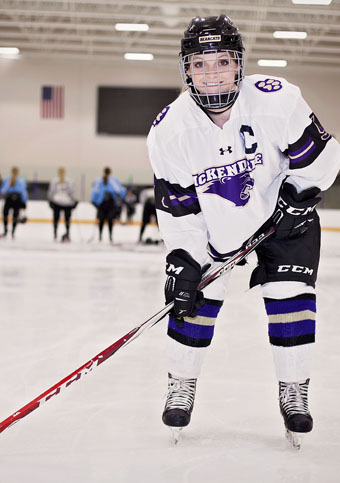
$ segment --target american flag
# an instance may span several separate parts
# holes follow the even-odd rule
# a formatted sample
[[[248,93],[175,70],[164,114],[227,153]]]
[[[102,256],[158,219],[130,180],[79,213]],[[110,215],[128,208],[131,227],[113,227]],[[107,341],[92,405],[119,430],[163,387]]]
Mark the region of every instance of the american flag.
[[[47,119],[62,119],[64,116],[64,86],[42,86],[41,93],[41,117]]]

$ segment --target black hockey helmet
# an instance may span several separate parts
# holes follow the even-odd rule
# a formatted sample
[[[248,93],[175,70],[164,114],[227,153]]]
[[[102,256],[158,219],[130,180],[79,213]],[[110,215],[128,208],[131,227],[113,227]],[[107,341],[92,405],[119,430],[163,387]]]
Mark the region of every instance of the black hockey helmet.
[[[201,53],[208,50],[227,50],[236,51],[242,53],[244,49],[241,35],[237,27],[234,23],[228,16],[222,14],[217,17],[194,17],[189,24],[187,29],[184,33],[184,37],[181,41],[181,56],[183,56],[195,53]]]
[[[190,94],[194,99],[197,104],[208,109],[215,109],[228,108],[235,102],[239,92],[241,82],[243,78],[243,53],[244,49],[241,35],[237,27],[234,23],[228,16],[222,14],[216,17],[194,17],[189,24],[181,41],[180,62],[180,70],[185,86],[190,88]],[[238,65],[235,75],[235,88],[228,93],[216,92],[216,94],[201,94],[195,87],[192,78],[187,73],[194,54],[214,53],[223,51],[229,52]]]

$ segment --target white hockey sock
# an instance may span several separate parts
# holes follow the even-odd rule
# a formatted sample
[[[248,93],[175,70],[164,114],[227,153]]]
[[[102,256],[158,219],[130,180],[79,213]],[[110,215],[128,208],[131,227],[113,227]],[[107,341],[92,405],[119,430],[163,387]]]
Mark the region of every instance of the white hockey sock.
[[[204,359],[206,353],[207,347],[191,347],[180,343],[168,336],[168,372],[171,374],[180,378],[197,378],[200,374],[201,369]]]
[[[284,382],[300,382],[305,380],[310,377],[312,366],[312,361],[314,346],[314,340],[312,324],[315,323],[315,289],[301,282],[273,282],[267,284],[262,287],[265,300],[270,300],[278,307],[271,310],[266,306],[269,318],[269,333],[271,340],[277,379]],[[291,310],[287,310],[290,306],[286,306],[287,302],[291,304]],[[288,328],[280,330],[278,326],[278,325]],[[314,296],[314,309],[313,306],[313,300],[308,300]],[[294,302],[294,298],[303,299]],[[288,326],[293,322],[291,330]],[[293,327],[299,324],[300,328]],[[306,340],[297,340],[306,337]],[[310,329],[306,324],[311,324]],[[280,300],[282,304],[282,309],[281,311]],[[288,339],[293,338],[291,343]],[[311,338],[310,342],[307,337]],[[309,323],[307,319],[311,319]]]
[[[289,347],[284,347],[272,346],[272,348],[274,359],[276,374],[278,381],[287,382],[301,382],[310,377],[314,344],[306,344],[301,346]]]

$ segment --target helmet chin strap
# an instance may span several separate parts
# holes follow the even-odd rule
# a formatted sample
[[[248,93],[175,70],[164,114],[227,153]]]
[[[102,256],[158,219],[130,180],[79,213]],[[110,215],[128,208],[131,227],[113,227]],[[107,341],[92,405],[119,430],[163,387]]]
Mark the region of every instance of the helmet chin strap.
[[[199,107],[201,107],[204,112],[216,115],[222,114],[224,113],[232,107],[237,99],[240,92],[236,92],[231,98],[227,104],[223,106],[214,108],[210,107],[209,104],[206,105],[197,101],[196,96],[192,96]],[[199,91],[195,91],[195,93],[198,97],[200,95]],[[224,109],[220,111],[219,109]]]
[[[232,106],[232,104],[231,104],[221,111],[215,112],[217,111],[213,109],[209,109],[204,106],[202,106],[202,109],[208,113],[211,114],[218,115],[223,113],[230,109]]]

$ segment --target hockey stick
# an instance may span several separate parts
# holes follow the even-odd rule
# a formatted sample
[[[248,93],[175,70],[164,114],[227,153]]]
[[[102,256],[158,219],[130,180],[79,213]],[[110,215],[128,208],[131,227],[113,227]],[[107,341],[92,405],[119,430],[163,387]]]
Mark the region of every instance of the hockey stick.
[[[136,327],[122,337],[83,365],[37,397],[0,423],[0,433],[33,411],[52,398],[68,387],[74,382],[79,380],[82,376],[87,374],[105,361],[121,348],[125,346],[135,339],[140,336],[142,332],[156,324],[166,316],[175,304],[171,302],[157,313],[140,325]],[[229,271],[236,265],[246,258],[252,251],[266,239],[274,233],[275,229],[271,228],[256,237],[252,236],[236,254],[216,268],[208,271],[204,276],[198,287],[199,290],[203,289],[215,280],[225,273]]]

